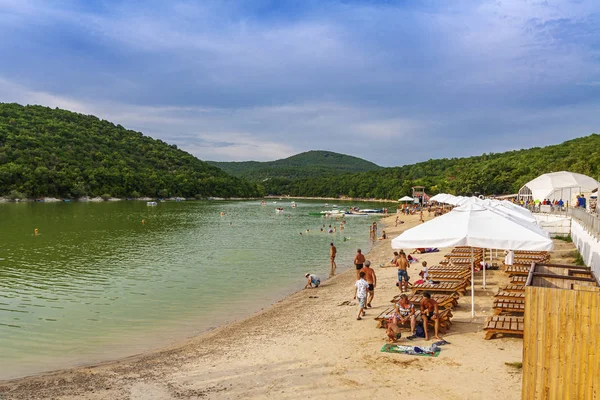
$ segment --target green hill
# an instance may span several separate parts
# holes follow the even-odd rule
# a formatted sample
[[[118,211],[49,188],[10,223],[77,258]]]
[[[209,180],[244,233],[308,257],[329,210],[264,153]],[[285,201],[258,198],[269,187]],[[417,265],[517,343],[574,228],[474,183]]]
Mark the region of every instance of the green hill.
[[[251,197],[260,194],[257,186],[241,179],[230,176],[221,170],[202,161],[176,147],[104,120],[63,110],[37,106],[27,106],[0,103],[0,196],[19,193],[29,197],[51,196],[60,197],[103,196],[128,197],[150,196]]]
[[[305,179],[282,179],[264,182],[265,192],[276,194],[286,194],[300,196],[318,196],[335,197],[343,195],[352,197],[396,199],[411,194],[411,186],[424,185],[428,193],[433,194],[444,192],[460,195],[469,195],[474,193],[489,194],[499,194],[516,193],[523,184],[544,173],[565,170],[584,174],[597,178],[600,172],[600,134],[592,135],[567,141],[558,145],[463,158],[441,159],[431,160],[401,167],[385,168],[369,172]]]
[[[207,161],[212,165],[216,166],[228,173],[235,176],[255,181],[263,181],[273,179],[293,179],[330,176],[346,173],[373,171],[382,168],[375,164],[360,158],[328,151],[308,151],[287,158],[269,162],[258,162],[254,161],[240,162],[219,162]]]

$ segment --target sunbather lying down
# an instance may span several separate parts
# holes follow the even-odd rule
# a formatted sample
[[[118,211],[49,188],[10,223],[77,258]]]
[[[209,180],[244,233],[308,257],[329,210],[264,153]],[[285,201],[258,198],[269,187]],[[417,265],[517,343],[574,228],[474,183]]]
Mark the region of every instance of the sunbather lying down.
[[[439,249],[437,248],[416,248],[411,254],[417,253],[418,254],[430,253],[435,252],[439,252]]]

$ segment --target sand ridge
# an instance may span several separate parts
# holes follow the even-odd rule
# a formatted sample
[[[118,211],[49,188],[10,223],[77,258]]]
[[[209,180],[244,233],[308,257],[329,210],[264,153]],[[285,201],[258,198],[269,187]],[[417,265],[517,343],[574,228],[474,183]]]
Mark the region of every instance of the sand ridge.
[[[438,358],[416,357],[398,354],[379,353],[385,341],[385,331],[377,328],[373,318],[390,305],[390,299],[397,293],[395,268],[380,268],[393,257],[389,239],[377,242],[367,257],[377,273],[378,281],[373,307],[362,321],[356,321],[357,306],[353,296],[355,272],[353,267],[325,282],[317,289],[300,291],[256,314],[205,333],[178,346],[91,367],[77,368],[0,383],[0,399],[196,399],[267,398],[278,399],[319,398],[336,399],[359,398],[464,399],[520,399],[521,372],[504,364],[522,360],[522,340],[517,338],[502,338],[484,341],[482,329],[486,316],[491,315],[492,295],[509,280],[502,271],[489,271],[487,289],[482,289],[481,273],[475,276],[477,318],[470,319],[470,296],[462,297],[454,310],[453,327],[444,337],[452,345],[445,346]],[[382,220],[391,237],[419,223],[418,216],[400,216],[405,223],[394,228],[394,215]],[[448,249],[439,252],[415,256],[433,265],[441,260]],[[409,273],[414,281],[421,267],[411,265]],[[431,343],[419,339],[409,343],[416,345]],[[573,245],[558,243],[563,251]]]

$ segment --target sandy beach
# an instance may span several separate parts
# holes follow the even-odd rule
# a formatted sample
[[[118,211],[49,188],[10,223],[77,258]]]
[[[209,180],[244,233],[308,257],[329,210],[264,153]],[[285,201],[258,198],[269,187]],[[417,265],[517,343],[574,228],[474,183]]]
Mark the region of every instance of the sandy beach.
[[[353,298],[354,267],[326,281],[317,289],[300,291],[254,315],[203,334],[179,345],[134,357],[90,367],[83,367],[9,381],[0,382],[0,399],[212,399],[255,398],[289,399],[310,398],[345,399],[349,398],[474,399],[518,399],[521,395],[521,371],[504,363],[520,362],[522,358],[522,340],[518,338],[501,338],[485,341],[482,329],[485,318],[491,314],[492,296],[509,280],[502,271],[489,271],[486,290],[482,288],[481,274],[476,274],[476,318],[472,320],[470,314],[470,297],[462,297],[455,308],[452,329],[443,337],[452,344],[443,347],[439,357],[431,358],[379,352],[385,341],[385,330],[376,328],[375,317],[390,305],[391,298],[397,293],[395,268],[380,268],[381,264],[389,263],[392,253],[389,239],[377,242],[368,256],[377,274],[378,282],[373,307],[362,321],[356,321],[357,305]],[[419,223],[418,216],[400,217],[406,222],[395,229],[393,215],[382,220],[390,237]],[[555,241],[556,249],[552,257],[553,262],[570,262],[569,253],[574,247],[571,243]],[[448,250],[442,248],[440,252],[415,256],[433,265],[441,260]],[[420,264],[411,266],[409,273],[414,281],[420,268]],[[428,345],[423,338],[409,342],[414,345]]]

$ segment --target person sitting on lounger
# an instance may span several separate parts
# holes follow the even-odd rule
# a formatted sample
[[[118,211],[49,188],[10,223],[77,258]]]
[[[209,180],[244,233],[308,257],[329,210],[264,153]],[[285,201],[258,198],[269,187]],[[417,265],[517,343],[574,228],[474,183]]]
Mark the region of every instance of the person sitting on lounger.
[[[317,288],[320,284],[320,278],[317,276],[313,274],[306,273],[305,276],[307,279],[307,284],[306,284],[304,289],[315,288]]]
[[[394,312],[388,323],[387,331],[388,341],[395,341],[400,337],[398,323],[402,325],[409,321],[410,321],[411,334],[412,336],[408,339],[415,335],[416,325],[416,318],[413,304],[409,300],[407,294],[402,294],[399,301],[396,305]]]
[[[421,314],[423,321],[423,327],[425,334],[425,339],[429,341],[428,324],[429,320],[434,321],[434,339],[440,340],[439,333],[439,311],[437,302],[433,298],[432,300],[429,292],[425,292],[423,295],[423,299],[420,304]]]

